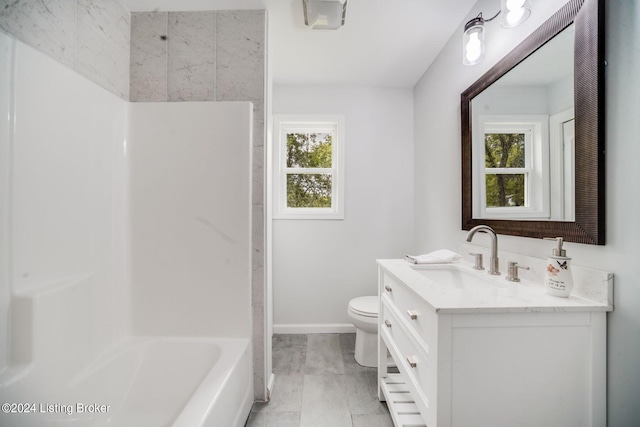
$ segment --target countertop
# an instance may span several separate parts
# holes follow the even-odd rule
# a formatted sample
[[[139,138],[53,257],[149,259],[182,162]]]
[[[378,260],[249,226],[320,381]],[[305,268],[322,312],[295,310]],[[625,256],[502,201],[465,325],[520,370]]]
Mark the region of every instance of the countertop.
[[[505,274],[498,276],[491,276],[485,271],[474,270],[471,265],[463,262],[430,266],[439,267],[448,266],[481,279],[490,281],[494,284],[479,288],[456,288],[450,285],[436,283],[421,274],[417,269],[431,267],[427,265],[414,266],[403,259],[383,259],[377,261],[378,265],[394,279],[404,283],[417,294],[438,313],[513,313],[613,311],[611,299],[613,275],[595,270],[574,274],[574,291],[567,299],[547,294],[543,284],[524,280],[517,282],[510,282],[505,279]],[[585,295],[597,295],[597,299],[589,299]],[[589,292],[583,291],[589,288]]]

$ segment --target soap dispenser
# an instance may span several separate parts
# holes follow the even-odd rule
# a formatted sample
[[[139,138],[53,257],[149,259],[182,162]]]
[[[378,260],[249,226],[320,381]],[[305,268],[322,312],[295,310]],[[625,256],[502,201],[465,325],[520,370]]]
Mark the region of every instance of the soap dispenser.
[[[573,280],[570,265],[571,258],[566,256],[566,250],[562,249],[563,243],[563,237],[545,238],[548,240],[555,240],[558,246],[553,250],[552,255],[547,258],[547,264],[544,279],[546,289],[548,294],[560,297],[569,297],[573,287]]]

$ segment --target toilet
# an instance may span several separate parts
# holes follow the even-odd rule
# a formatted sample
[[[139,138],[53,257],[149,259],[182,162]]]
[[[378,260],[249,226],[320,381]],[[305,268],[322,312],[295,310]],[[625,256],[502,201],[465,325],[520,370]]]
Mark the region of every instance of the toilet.
[[[377,367],[377,340],[379,301],[378,296],[366,296],[354,298],[350,301],[348,307],[348,315],[350,320],[356,328],[355,357],[356,362],[361,365],[367,367]]]

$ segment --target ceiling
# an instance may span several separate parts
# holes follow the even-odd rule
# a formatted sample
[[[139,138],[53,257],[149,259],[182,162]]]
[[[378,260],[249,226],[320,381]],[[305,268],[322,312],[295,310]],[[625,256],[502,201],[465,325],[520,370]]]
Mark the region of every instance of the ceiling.
[[[557,35],[551,40],[544,45],[544,48],[539,49],[507,73],[496,82],[496,86],[546,86],[567,78],[573,79],[574,63],[574,49],[575,25],[572,24]]]
[[[385,87],[413,87],[455,31],[462,31],[464,19],[477,0],[349,0],[345,26],[338,30],[311,30],[304,26],[302,0],[122,0],[131,11],[267,9],[269,18],[269,54],[274,84],[287,85],[358,85]]]

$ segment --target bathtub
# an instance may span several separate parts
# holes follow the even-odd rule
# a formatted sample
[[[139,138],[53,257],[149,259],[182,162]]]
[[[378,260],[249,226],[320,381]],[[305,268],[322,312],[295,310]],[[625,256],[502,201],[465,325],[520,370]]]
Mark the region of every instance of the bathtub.
[[[51,375],[18,375],[16,380],[0,383],[0,403],[14,404],[7,414],[5,406],[0,416],[0,425],[62,427],[66,426],[153,427],[230,427],[243,426],[249,414],[253,398],[251,346],[247,339],[231,339],[144,337],[127,338],[107,351],[63,384],[52,385]]]

